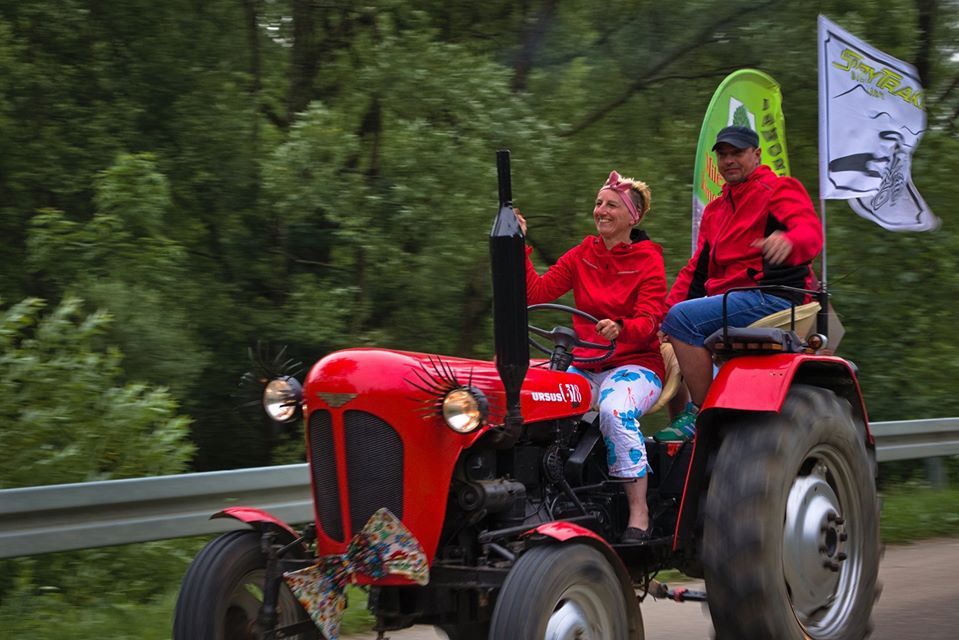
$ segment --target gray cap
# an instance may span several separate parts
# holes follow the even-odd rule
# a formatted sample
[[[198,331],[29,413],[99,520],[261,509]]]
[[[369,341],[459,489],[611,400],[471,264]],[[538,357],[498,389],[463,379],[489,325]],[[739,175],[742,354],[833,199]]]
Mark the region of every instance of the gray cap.
[[[739,149],[754,147],[759,147],[759,138],[757,133],[748,127],[733,125],[722,129],[717,136],[716,141],[712,148],[714,152],[720,143],[727,143]]]

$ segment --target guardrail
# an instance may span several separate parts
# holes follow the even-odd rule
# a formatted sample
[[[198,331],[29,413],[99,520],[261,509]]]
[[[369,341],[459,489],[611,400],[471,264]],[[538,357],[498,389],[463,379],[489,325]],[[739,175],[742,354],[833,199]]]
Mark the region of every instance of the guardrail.
[[[210,515],[226,507],[244,505],[261,508],[292,524],[312,521],[314,517],[307,464],[292,465],[122,480],[118,480],[0,490],[0,558],[141,542],[221,532],[244,526],[231,519],[209,520]],[[871,423],[877,445],[877,457],[880,462],[909,459],[934,458],[959,454],[959,418]]]

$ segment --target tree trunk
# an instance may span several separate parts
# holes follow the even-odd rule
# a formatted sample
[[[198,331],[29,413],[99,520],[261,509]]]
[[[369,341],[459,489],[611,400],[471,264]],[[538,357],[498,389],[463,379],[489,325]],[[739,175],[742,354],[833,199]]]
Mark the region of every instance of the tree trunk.
[[[932,67],[932,59],[935,50],[933,33],[935,20],[937,12],[937,0],[916,0],[918,11],[918,28],[919,46],[916,56],[915,63],[923,88],[928,91],[932,85],[931,71]]]
[[[293,42],[291,56],[291,74],[288,101],[287,122],[293,122],[297,113],[305,109],[313,98],[314,83],[318,67],[317,26],[317,18],[313,0],[293,0],[292,6],[293,30]]]
[[[250,138],[251,157],[256,159],[260,158],[260,92],[262,87],[261,74],[261,59],[260,55],[258,22],[261,0],[244,0],[243,5],[247,44],[249,49],[250,94],[252,122]],[[251,201],[255,202],[258,196],[260,181],[259,162],[251,162],[250,177]]]
[[[492,306],[492,300],[489,293],[488,280],[489,274],[487,264],[483,263],[472,269],[463,294],[462,321],[457,342],[456,353],[466,357],[477,357],[476,348],[485,320],[490,317]]]
[[[543,0],[536,14],[535,20],[526,31],[522,45],[514,60],[513,68],[512,91],[517,92],[526,90],[530,71],[532,67],[533,59],[539,47],[555,16],[558,0]]]

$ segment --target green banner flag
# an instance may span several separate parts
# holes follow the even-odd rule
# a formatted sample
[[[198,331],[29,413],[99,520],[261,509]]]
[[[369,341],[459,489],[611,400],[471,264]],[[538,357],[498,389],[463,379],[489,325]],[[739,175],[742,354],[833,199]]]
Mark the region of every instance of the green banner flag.
[[[695,251],[700,219],[706,205],[720,195],[723,181],[716,164],[715,154],[711,149],[718,133],[724,127],[735,124],[749,127],[759,134],[763,163],[768,165],[778,176],[789,175],[789,170],[780,87],[769,75],[754,69],[741,69],[727,76],[716,90],[707,109],[701,130],[695,160],[692,217],[692,247]]]

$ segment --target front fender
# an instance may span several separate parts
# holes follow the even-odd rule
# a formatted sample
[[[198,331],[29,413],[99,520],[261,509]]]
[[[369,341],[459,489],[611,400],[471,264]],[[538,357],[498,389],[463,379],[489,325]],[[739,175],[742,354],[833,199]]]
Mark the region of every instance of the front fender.
[[[270,529],[279,530],[291,536],[289,541],[295,540],[301,536],[289,525],[266,511],[251,507],[230,507],[213,514],[210,518],[232,518],[250,525],[255,529],[262,532]]]
[[[523,534],[524,537],[539,535],[546,539],[548,543],[558,543],[562,544],[575,543],[586,544],[601,552],[613,568],[620,582],[627,609],[633,638],[643,638],[642,632],[643,624],[638,602],[635,596],[630,575],[620,557],[613,549],[607,540],[590,530],[573,523],[562,521],[554,521],[539,525]]]

